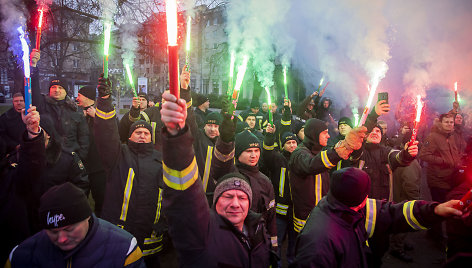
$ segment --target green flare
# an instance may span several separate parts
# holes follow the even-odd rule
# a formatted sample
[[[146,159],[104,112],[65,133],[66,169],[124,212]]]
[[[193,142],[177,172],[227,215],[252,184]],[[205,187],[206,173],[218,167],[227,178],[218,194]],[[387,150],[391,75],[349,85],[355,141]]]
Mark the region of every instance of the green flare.
[[[271,99],[270,90],[268,87],[265,87],[265,90],[267,94],[268,98],[269,109],[268,112],[269,122],[272,126],[272,127],[274,126],[273,123],[271,107],[272,103]]]
[[[319,86],[317,90],[319,92],[324,80],[324,77],[322,77],[320,81]]]
[[[283,71],[284,79],[284,88],[285,98],[288,99],[288,95],[287,82],[287,78],[286,71],[287,73],[287,69],[284,65]]]
[[[126,64],[125,66],[129,81],[130,84],[133,91],[134,96],[137,97],[138,97],[135,89],[133,78],[129,65],[130,64]]]
[[[234,69],[235,59],[235,55],[234,51],[231,51],[230,67],[229,76],[228,86],[227,93],[228,97],[231,98],[233,87],[233,83]]]

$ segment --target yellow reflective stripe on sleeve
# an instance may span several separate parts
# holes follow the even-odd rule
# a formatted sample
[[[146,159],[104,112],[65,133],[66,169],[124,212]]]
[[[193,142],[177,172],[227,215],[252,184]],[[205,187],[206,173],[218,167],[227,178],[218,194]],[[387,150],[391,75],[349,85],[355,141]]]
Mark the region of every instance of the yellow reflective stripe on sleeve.
[[[149,238],[145,238],[144,243],[146,245],[152,244],[154,243],[161,242],[163,239],[163,235],[159,235],[161,236],[155,237],[156,236]],[[153,233],[154,235],[154,232]]]
[[[96,111],[96,115],[101,118],[105,120],[107,120],[113,118],[116,114],[116,110],[114,110],[110,112],[104,112],[100,110],[97,107]]]
[[[284,196],[285,177],[286,170],[287,169],[282,167],[281,170],[280,174],[279,187],[279,196],[282,197]]]
[[[162,195],[163,189],[159,188],[158,199],[156,213],[156,215],[154,223],[157,223],[159,221],[161,208],[162,204]]]
[[[325,167],[330,168],[334,167],[335,165],[331,163],[329,159],[328,160],[327,151],[322,151],[321,153],[321,157],[322,161],[325,166]]]
[[[372,237],[375,229],[377,209],[376,208],[376,201],[377,200],[368,198],[367,200],[366,207],[366,216],[365,225],[366,231],[370,238]]]
[[[337,166],[337,170],[341,169],[342,165],[342,160],[340,160],[339,162],[338,160]]]
[[[161,244],[157,247],[152,249],[146,250],[143,251],[143,256],[147,256],[157,253],[161,251],[163,247],[163,244]]]
[[[244,122],[244,120],[241,115],[237,115],[237,117],[240,121]]]
[[[140,112],[141,117],[145,120],[144,121],[148,122],[149,123],[150,123],[150,119],[148,115],[144,112]]]
[[[136,247],[136,249],[130,254],[126,257],[125,261],[124,266],[126,266],[135,262],[142,258],[143,254],[141,251],[142,250],[138,247]]]
[[[269,146],[264,143],[266,142],[263,142],[263,148],[266,150],[270,151],[274,150],[275,146],[276,145]]]
[[[198,178],[198,169],[195,158],[194,156],[193,160],[189,166],[183,170],[180,171],[171,169],[163,162],[163,179],[167,186],[173,189],[178,190],[185,190],[191,186]]]
[[[284,216],[287,215],[288,209],[288,205],[284,205],[284,204],[277,203],[276,206],[276,213]]]
[[[418,230],[425,230],[429,229],[425,227],[420,224],[415,217],[413,211],[415,201],[410,201],[403,204],[403,213],[405,218],[407,222],[413,229]]]
[[[217,159],[223,162],[226,162],[234,158],[235,150],[234,148],[230,153],[226,155],[221,153],[218,149],[219,148],[215,148],[214,150],[215,156]]]
[[[213,150],[213,146],[208,146],[207,151],[205,166],[203,177],[203,184],[204,190],[206,193],[207,189],[210,172],[212,158]]]
[[[153,144],[156,144],[156,134],[155,136],[157,124],[156,122],[151,122],[152,131],[151,135],[152,133],[152,140]]]
[[[129,168],[129,170],[125,188],[124,190],[124,194],[122,207],[121,211],[120,220],[125,221],[126,221],[127,214],[128,210],[131,193],[132,192],[133,182],[135,175],[134,170],[131,168]]]
[[[294,215],[293,220],[294,226],[294,230],[298,233],[300,233],[306,223],[306,220],[303,220],[296,218]]]
[[[187,108],[190,108],[192,105],[193,101],[191,98],[189,102],[187,102]]]
[[[281,120],[281,124],[287,126],[291,124],[291,120],[287,121]]]
[[[321,174],[317,174],[315,177],[315,204],[316,206],[321,199],[322,197],[322,181]]]

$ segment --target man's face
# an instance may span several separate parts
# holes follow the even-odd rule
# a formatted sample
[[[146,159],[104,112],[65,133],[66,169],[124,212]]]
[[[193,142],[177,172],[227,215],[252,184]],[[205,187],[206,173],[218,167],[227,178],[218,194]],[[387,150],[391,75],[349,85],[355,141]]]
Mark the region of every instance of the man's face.
[[[54,85],[50,87],[49,92],[49,96],[56,100],[61,100],[65,99],[66,95],[66,91],[65,90],[62,86],[58,85]]]
[[[148,104],[146,98],[140,96],[139,98],[140,100],[140,110],[143,110],[147,108],[149,106],[147,106]]]
[[[242,230],[243,225],[249,209],[249,201],[248,197],[246,193],[240,190],[228,190],[221,195],[218,199],[215,207],[218,214],[226,218],[238,228]]]
[[[302,141],[304,140],[304,135],[305,137],[304,132],[304,128],[305,127],[301,128],[299,132],[297,134],[298,138]]]
[[[201,107],[202,109],[206,111],[207,110],[209,109],[210,105],[210,101],[208,100],[202,104]]]
[[[242,152],[238,159],[239,161],[240,162],[246,165],[251,166],[256,166],[260,157],[260,149],[258,148],[249,148]]]
[[[13,100],[13,106],[15,110],[15,111],[20,112],[21,112],[21,110],[25,108],[25,104],[24,99],[22,96],[17,96],[19,97],[14,97]]]
[[[297,141],[293,140],[288,140],[290,141],[287,141],[284,145],[283,149],[288,152],[292,153],[297,147],[298,146]]]
[[[311,100],[309,104],[307,106],[307,110],[311,111],[314,107],[314,105],[315,105],[313,100]]]
[[[411,128],[410,127],[405,125],[405,127],[404,125],[401,129],[401,134],[404,135],[411,131]]]
[[[259,111],[259,107],[255,107],[257,108],[251,108],[252,113],[253,113],[257,114]]]
[[[245,121],[252,130],[255,126],[256,122],[256,118],[253,116],[248,116]]]
[[[80,222],[70,225],[58,228],[50,229],[46,229],[45,231],[52,243],[58,247],[63,251],[69,251],[75,248],[85,237],[88,231],[89,227],[89,223],[88,221],[90,217]]]
[[[463,119],[462,115],[461,114],[457,114],[455,118],[455,122],[454,120],[455,125],[462,125]]]
[[[379,125],[382,129],[382,133],[387,133],[387,124],[385,123],[380,123]]]
[[[90,99],[89,99],[81,94],[79,92],[77,97],[78,105],[80,107],[86,107],[90,106],[94,104],[94,101]]]
[[[368,135],[367,140],[368,143],[379,144],[381,140],[382,136],[381,130],[377,127],[374,127],[371,133]]]
[[[324,108],[328,108],[329,106],[329,101],[325,100],[323,103]]]
[[[324,146],[328,146],[327,145],[328,140],[330,137],[328,133],[328,130],[326,130],[324,131],[319,134],[319,144],[324,147]]]
[[[138,129],[134,130],[129,139],[131,141],[137,143],[150,143],[151,141],[151,135],[150,131],[146,128],[136,128]]]
[[[268,104],[267,103],[263,103],[261,109],[262,107],[262,110],[263,112],[267,112],[268,110]]]
[[[271,110],[273,114],[275,114],[277,110],[277,105],[274,103],[272,103],[271,106]]]
[[[453,117],[444,117],[441,122],[442,127],[445,131],[450,132],[454,130],[454,121]]]
[[[205,134],[211,139],[212,139],[219,136],[219,125],[213,124],[206,124],[204,127]]]
[[[342,136],[346,136],[352,128],[347,124],[342,123],[342,124],[339,125],[339,131]]]

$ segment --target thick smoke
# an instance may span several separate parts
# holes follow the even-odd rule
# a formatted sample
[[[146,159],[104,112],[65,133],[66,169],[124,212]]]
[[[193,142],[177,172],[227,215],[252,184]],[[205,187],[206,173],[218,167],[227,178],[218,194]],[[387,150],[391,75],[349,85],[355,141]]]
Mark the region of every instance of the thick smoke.
[[[17,28],[21,26],[25,32],[26,20],[23,3],[22,1],[6,0],[0,0],[0,14],[2,15],[1,24],[2,30],[7,36],[9,43],[9,48],[17,58],[19,64],[23,54],[19,37],[19,32],[18,34]]]
[[[131,71],[133,68],[134,60],[136,51],[138,47],[138,40],[137,35],[138,25],[134,23],[123,23],[121,26],[121,46],[123,53],[122,52],[123,65],[129,64]]]
[[[227,28],[230,44],[230,50],[236,51],[239,59],[244,55],[248,55],[262,87],[270,87],[274,84],[273,79],[273,75],[275,67],[274,61],[276,53],[276,47],[284,56],[284,61],[289,62],[291,51],[291,46],[285,38],[285,44],[276,45],[278,36],[273,34],[275,28],[283,22],[289,9],[290,1],[276,0],[243,0],[241,1],[233,1],[227,11],[228,21]]]
[[[100,5],[102,9],[102,16],[105,20],[112,21],[113,21],[114,14],[116,13],[117,7],[117,6],[114,0],[99,0]]]
[[[398,101],[402,95],[410,97],[420,94],[424,96],[429,92],[430,99],[445,95],[450,96],[446,101],[448,108],[453,97],[453,82],[458,81],[460,94],[465,103],[469,94],[467,89],[471,87],[472,37],[469,29],[472,25],[472,1],[465,0],[449,1],[430,0],[372,1],[366,0],[354,1],[338,0],[298,1],[275,1],[246,0],[232,2],[228,9],[228,29],[230,48],[250,55],[258,75],[271,81],[273,69],[272,59],[276,57],[284,64],[291,62],[291,69],[297,69],[309,93],[313,92],[317,87],[321,77],[331,82],[325,94],[334,98],[339,107],[344,103],[363,106],[367,98],[367,85],[375,83],[374,78],[381,82],[377,91],[388,91],[393,101]]]

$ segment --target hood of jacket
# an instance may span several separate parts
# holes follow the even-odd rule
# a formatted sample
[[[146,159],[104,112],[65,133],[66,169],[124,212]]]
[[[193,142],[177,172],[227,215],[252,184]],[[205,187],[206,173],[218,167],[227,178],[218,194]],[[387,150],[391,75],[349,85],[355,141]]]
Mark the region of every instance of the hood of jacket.
[[[307,120],[305,124],[305,130],[304,128],[305,137],[302,143],[309,149],[312,151],[319,151],[324,147],[320,145],[319,141],[319,137],[320,133],[328,129],[326,123],[323,121],[318,119],[312,118],[308,120]]]

